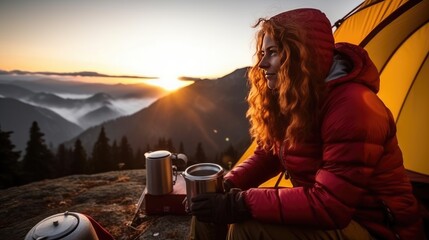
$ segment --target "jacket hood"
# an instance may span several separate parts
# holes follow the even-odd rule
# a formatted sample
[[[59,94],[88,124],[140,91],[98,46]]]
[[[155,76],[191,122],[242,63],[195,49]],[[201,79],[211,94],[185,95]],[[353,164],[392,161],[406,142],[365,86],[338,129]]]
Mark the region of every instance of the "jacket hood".
[[[281,13],[272,17],[271,20],[276,22],[281,25],[286,25],[286,23],[291,22],[299,26],[305,35],[302,40],[308,49],[311,49],[316,70],[320,74],[322,78],[325,78],[328,74],[333,61],[334,49],[335,48],[331,25],[329,20],[324,13],[317,9],[305,8],[301,8]]]
[[[354,82],[359,83],[365,85],[371,89],[374,93],[378,93],[379,89],[380,82],[378,70],[370,58],[366,50],[358,46],[348,43],[338,43],[335,45],[337,54],[346,59],[352,64],[352,68],[350,72],[346,75],[340,77],[329,81],[327,83],[328,88],[330,89],[340,84],[347,82]]]

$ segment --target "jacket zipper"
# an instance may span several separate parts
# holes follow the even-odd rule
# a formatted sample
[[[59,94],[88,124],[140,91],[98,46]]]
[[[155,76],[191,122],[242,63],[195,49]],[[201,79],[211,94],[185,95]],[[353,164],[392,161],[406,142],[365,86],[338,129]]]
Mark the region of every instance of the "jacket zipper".
[[[286,144],[286,141],[283,141],[280,147],[280,151],[279,156],[281,162],[284,168],[284,176],[286,180],[290,179],[290,175],[287,169],[286,164],[283,159],[284,148]]]

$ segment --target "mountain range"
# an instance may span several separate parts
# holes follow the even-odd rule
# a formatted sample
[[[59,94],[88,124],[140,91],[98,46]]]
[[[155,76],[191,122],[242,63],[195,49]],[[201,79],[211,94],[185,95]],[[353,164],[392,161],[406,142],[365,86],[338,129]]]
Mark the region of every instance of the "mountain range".
[[[87,128],[118,117],[131,114],[146,106],[158,98],[166,94],[165,90],[145,84],[117,84],[113,85],[88,83],[73,81],[65,81],[60,78],[46,78],[46,76],[20,75],[12,75],[8,72],[2,71],[0,75],[0,98],[2,102],[0,106],[0,126],[3,131],[14,131],[11,137],[18,150],[24,150],[29,137],[29,131],[32,121],[37,120],[42,132],[46,133],[45,138],[53,147],[62,142],[67,140],[80,133]]]
[[[103,122],[120,116],[129,114],[130,112],[115,104],[120,100],[132,101],[135,99],[122,98],[115,98],[105,93],[95,93],[94,95],[83,98],[73,99],[75,98],[64,98],[52,93],[42,92],[38,92],[36,93],[24,88],[10,84],[0,84],[0,96],[20,100],[21,102],[40,107],[47,108],[56,112],[69,121],[73,122],[85,129]]]
[[[56,113],[48,109],[34,106],[27,104],[12,98],[0,98],[0,123],[2,131],[14,131],[11,135],[11,140],[18,150],[23,151],[29,138],[30,128],[33,121],[37,121],[40,128],[45,135],[44,138],[48,145],[57,145],[75,136],[84,130],[77,125],[66,120]]]
[[[156,88],[153,93],[148,89],[142,91],[150,96],[157,97],[154,102],[128,115],[114,105],[120,99],[125,101],[129,97],[141,96],[143,93],[139,91],[138,87],[143,88],[144,86],[118,84],[112,85],[81,83],[48,79],[28,80],[2,80],[0,75],[0,94],[3,98],[0,107],[0,122],[2,130],[13,131],[12,140],[22,151],[28,138],[28,133],[31,122],[24,122],[23,118],[28,121],[38,119],[40,128],[46,135],[47,142],[51,142],[55,146],[63,141],[70,148],[78,137],[89,154],[103,126],[111,143],[115,140],[119,141],[123,136],[127,136],[128,140],[134,149],[147,150],[148,146],[153,149],[161,137],[171,139],[176,149],[182,143],[186,155],[193,155],[198,144],[201,143],[205,153],[211,160],[231,145],[240,152],[245,150],[250,142],[250,138],[248,133],[249,123],[245,116],[247,105],[245,100],[248,90],[246,74],[248,68],[241,68],[223,77],[216,79],[201,79],[193,84],[168,94]],[[83,99],[73,99],[60,97],[58,92],[76,94],[92,94]],[[55,116],[55,121],[63,125],[55,129],[49,119]],[[131,98],[125,105],[129,106],[136,102],[136,98]],[[67,121],[69,113],[73,113],[74,121]],[[54,110],[60,114],[56,114],[46,108]],[[59,131],[54,134],[48,131],[55,130]]]
[[[172,139],[174,146],[178,147],[181,142],[185,149],[185,154],[194,155],[198,143],[202,144],[204,151],[209,158],[213,158],[231,145],[240,152],[244,151],[250,143],[250,137],[248,133],[249,125],[245,115],[248,106],[245,100],[248,90],[246,74],[248,68],[242,68],[218,79],[198,81],[191,85],[178,90],[157,100],[149,106],[131,115],[118,118],[88,129],[66,144],[71,147],[75,139],[79,138],[85,147],[92,146],[98,136],[101,127],[104,127],[106,134],[112,143],[113,139],[118,141],[122,136],[126,136],[133,147],[147,150],[147,145],[154,147],[160,138],[168,138]]]

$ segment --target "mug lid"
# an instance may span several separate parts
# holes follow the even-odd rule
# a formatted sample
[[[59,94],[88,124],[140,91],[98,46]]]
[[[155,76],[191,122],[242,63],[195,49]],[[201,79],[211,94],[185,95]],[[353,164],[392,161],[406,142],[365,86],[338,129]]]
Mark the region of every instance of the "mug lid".
[[[32,235],[32,239],[41,239],[52,240],[61,239],[72,232],[76,229],[79,223],[79,219],[77,215],[67,212],[63,213],[57,214],[46,218],[37,224],[34,228]]]
[[[169,156],[172,154],[168,151],[164,150],[160,150],[152,152],[151,152],[147,154],[147,158],[155,159],[164,158]]]

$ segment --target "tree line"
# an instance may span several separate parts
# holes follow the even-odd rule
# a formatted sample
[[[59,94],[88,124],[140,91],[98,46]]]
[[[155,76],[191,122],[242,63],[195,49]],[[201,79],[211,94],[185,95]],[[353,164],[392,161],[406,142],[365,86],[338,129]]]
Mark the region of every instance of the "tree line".
[[[230,169],[235,163],[239,157],[237,152],[232,145],[217,155],[212,159],[206,156],[201,142],[198,143],[194,154],[187,155],[182,141],[176,150],[171,139],[165,138],[160,138],[157,143],[152,146],[148,144],[144,151],[139,148],[134,151],[126,136],[124,136],[118,141],[114,140],[110,145],[110,140],[106,134],[104,127],[101,127],[98,137],[92,148],[92,152],[87,153],[79,138],[75,140],[73,147],[68,148],[64,144],[60,144],[56,150],[50,149],[45,142],[44,134],[39,127],[37,121],[34,121],[30,127],[29,138],[22,160],[20,160],[21,156],[21,152],[15,150],[15,146],[10,139],[12,131],[3,131],[0,125],[0,189],[21,185],[36,181],[61,177],[69,175],[80,174],[93,174],[102,172],[126,169],[141,169],[145,168],[145,152],[157,150],[167,150],[174,153],[183,153],[188,156],[188,161],[185,165],[181,162],[172,162],[183,171],[187,167],[195,163],[210,162],[214,162],[222,165],[225,169]]]

